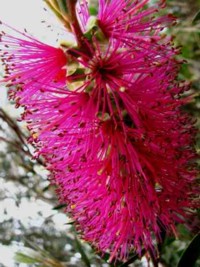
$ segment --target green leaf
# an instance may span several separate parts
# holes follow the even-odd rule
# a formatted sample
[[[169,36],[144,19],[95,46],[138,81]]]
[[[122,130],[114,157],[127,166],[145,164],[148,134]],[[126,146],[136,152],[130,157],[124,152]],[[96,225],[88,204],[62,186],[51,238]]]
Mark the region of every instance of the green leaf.
[[[74,221],[70,221],[72,222],[65,223],[65,225],[74,225],[75,222]]]
[[[198,23],[200,20],[200,9],[196,14],[192,22],[194,24]]]
[[[46,186],[41,190],[44,192],[48,191],[51,185],[48,185]]]
[[[177,266],[178,267],[191,267],[195,266],[195,263],[200,256],[200,233],[193,238],[193,239],[189,245],[183,253],[179,262]]]
[[[57,3],[61,12],[61,13],[66,14],[67,14],[67,10],[68,12],[67,7],[67,1],[65,0],[57,0]]]
[[[137,254],[134,255],[126,262],[119,266],[122,267],[127,267],[131,264],[135,262],[136,260],[140,259],[140,256]],[[141,257],[145,254],[146,250],[144,248],[141,253]]]
[[[80,241],[79,241],[77,237],[75,237],[75,241],[77,248],[80,253],[82,257],[83,262],[84,262],[87,267],[91,267],[90,261],[83,248]]]
[[[54,207],[53,206],[53,210],[58,210],[66,207],[66,204],[60,204]]]
[[[24,263],[31,264],[41,262],[41,261],[40,259],[29,256],[26,255],[20,252],[17,252],[14,258],[16,262],[20,263]]]

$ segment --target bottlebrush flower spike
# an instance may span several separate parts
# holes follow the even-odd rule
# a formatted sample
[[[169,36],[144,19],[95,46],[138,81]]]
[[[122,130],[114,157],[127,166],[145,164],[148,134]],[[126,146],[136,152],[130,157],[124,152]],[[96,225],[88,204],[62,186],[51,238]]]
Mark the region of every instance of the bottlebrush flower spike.
[[[188,85],[177,83],[176,78],[180,63],[174,57],[178,52],[169,39],[160,35],[161,30],[173,20],[171,16],[153,17],[157,10],[155,6],[149,8],[150,1],[100,0],[97,18],[89,17],[87,1],[67,1],[72,23],[71,28],[77,41],[77,47],[71,47],[62,43],[58,49],[44,44],[23,33],[18,33],[21,37],[15,37],[3,32],[1,38],[2,51],[1,56],[7,72],[5,78],[18,104],[26,107],[22,118],[27,121],[31,134],[30,141],[37,147],[37,156],[41,155],[45,158],[47,167],[51,172],[52,181],[58,185],[58,193],[62,202],[67,203],[67,210],[74,219],[75,223],[83,238],[103,253],[110,252],[110,262],[114,259],[126,260],[131,252],[141,253],[144,248],[153,257],[157,256],[156,244],[161,242],[161,231],[174,232],[176,223],[184,222],[199,204],[198,198],[199,188],[196,184],[196,171],[193,162],[196,156],[193,146],[195,133],[192,120],[181,108],[189,99],[182,99],[180,95],[188,89]],[[162,7],[164,1],[158,1],[157,7]]]
[[[59,48],[55,48],[43,43],[24,33],[17,31],[6,25],[5,26],[14,33],[14,37],[8,33],[2,32],[1,36],[1,43],[6,45],[1,50],[1,58],[3,63],[6,67],[5,72],[4,82],[11,82],[7,85],[13,88],[12,93],[13,96],[17,94],[16,98],[20,98],[20,104],[25,104],[24,101],[27,102],[27,98],[35,97],[38,93],[40,96],[40,91],[47,87],[52,85],[57,81],[61,82],[62,78],[66,76],[66,65],[67,61],[66,56],[63,51]]]
[[[150,5],[149,0],[136,1],[116,0],[112,0],[108,1],[104,0],[99,0],[99,12],[97,17],[99,25],[106,37],[121,40],[128,45],[132,45],[136,42],[137,46],[142,46],[152,41],[156,41],[155,46],[162,38],[160,32],[168,25],[173,23],[175,19],[172,15],[168,15],[160,17],[156,16],[159,10],[164,7],[166,1],[157,1],[156,4]]]

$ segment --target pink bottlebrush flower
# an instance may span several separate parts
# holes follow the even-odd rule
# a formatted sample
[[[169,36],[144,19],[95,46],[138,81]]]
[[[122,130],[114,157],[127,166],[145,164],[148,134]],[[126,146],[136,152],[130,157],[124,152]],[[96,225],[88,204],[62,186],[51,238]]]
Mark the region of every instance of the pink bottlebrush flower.
[[[67,141],[67,136],[62,139],[62,144],[66,142],[67,153],[62,153],[63,157],[58,165],[56,161],[52,169],[59,165],[59,170],[55,175],[60,188],[61,201],[68,203],[67,211],[71,213],[84,238],[89,241],[101,251],[111,251],[111,260],[115,257],[126,259],[130,251],[135,249],[140,254],[142,247],[153,251],[153,244],[156,238],[159,243],[162,226],[167,231],[174,231],[174,222],[183,222],[189,208],[195,207],[194,195],[199,191],[195,189],[195,171],[187,165],[190,160],[194,159],[195,154],[192,148],[194,130],[190,124],[190,119],[179,110],[183,103],[176,98],[181,90],[185,90],[173,83],[173,78],[166,71],[168,65],[157,69],[152,76],[143,75],[126,90],[115,91],[115,100],[111,91],[101,104],[107,108],[98,115],[96,126],[89,131],[82,120],[81,133],[75,143]],[[113,106],[119,106],[121,113],[109,106],[110,100]],[[168,89],[169,83],[174,85],[169,94]],[[59,143],[56,151],[59,155]],[[87,131],[87,138],[82,132]],[[113,81],[117,80],[114,74]],[[93,94],[95,100],[95,87]]]
[[[66,76],[66,65],[67,61],[66,56],[63,51],[59,48],[55,48],[49,45],[43,43],[35,39],[24,32],[24,33],[17,31],[6,25],[7,28],[13,32],[14,36],[4,32],[1,33],[1,43],[6,45],[1,50],[1,58],[4,66],[6,64],[4,82],[11,82],[7,85],[10,87],[13,87],[12,95],[16,95],[15,97],[20,99],[20,104],[24,105],[28,98],[35,97],[38,93],[40,96],[40,91],[46,87],[55,86],[55,82],[65,83],[65,79],[62,78]]]
[[[52,181],[57,184],[61,201],[67,203],[67,210],[75,220],[76,228],[81,231],[82,237],[103,253],[110,252],[110,259],[127,259],[130,252],[134,251],[140,254],[143,248],[156,256],[156,244],[161,241],[161,231],[174,232],[176,223],[184,222],[189,215],[199,204],[196,199],[199,191],[195,183],[196,172],[193,162],[196,156],[193,148],[195,132],[191,118],[181,110],[188,99],[181,99],[181,94],[188,89],[186,85],[179,84],[176,79],[180,63],[173,57],[179,52],[172,45],[168,38],[160,37],[160,30],[173,19],[169,16],[153,18],[156,11],[155,7],[144,8],[149,1],[127,1],[123,0],[111,1],[100,0],[96,24],[91,27],[86,0],[79,4],[77,11],[77,20],[73,17],[73,27],[78,44],[76,48],[63,45],[58,48],[51,47],[36,40],[24,33],[22,39],[5,33],[1,34],[2,56],[7,72],[5,78],[17,103],[25,107],[25,111],[22,117],[27,123],[31,134],[30,141],[37,147],[37,156],[41,155],[46,159],[47,168],[51,171]],[[163,1],[158,1],[162,7]]]
[[[160,33],[166,25],[170,24],[175,21],[173,15],[161,16],[155,16],[158,11],[165,6],[165,1],[158,1],[150,6],[146,6],[151,2],[148,0],[137,1],[125,0],[112,0],[108,1],[104,0],[99,1],[98,23],[105,36],[120,40],[127,44],[132,45],[136,43],[137,46],[142,46],[146,43],[154,41],[160,41],[162,38]],[[157,45],[157,43],[154,44]]]

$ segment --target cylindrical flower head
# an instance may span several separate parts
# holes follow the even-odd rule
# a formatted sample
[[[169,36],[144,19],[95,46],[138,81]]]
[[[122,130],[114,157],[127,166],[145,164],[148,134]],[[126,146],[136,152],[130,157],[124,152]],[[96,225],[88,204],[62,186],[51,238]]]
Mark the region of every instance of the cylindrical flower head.
[[[63,44],[58,48],[54,48],[35,40],[24,33],[18,33],[18,38],[5,33],[1,34],[2,59],[6,67],[7,73],[4,81],[8,81],[12,97],[26,109],[22,117],[27,123],[32,136],[28,139],[37,147],[37,156],[41,155],[45,158],[47,166],[51,173],[51,179],[58,187],[58,192],[61,201],[67,203],[67,211],[72,217],[83,238],[100,251],[110,253],[110,260],[117,259],[126,260],[130,252],[140,253],[144,249],[156,255],[156,244],[161,242],[161,231],[175,232],[175,224],[184,222],[199,205],[197,198],[199,191],[196,182],[194,139],[195,135],[192,119],[184,112],[182,107],[190,99],[180,97],[189,88],[185,83],[176,81],[180,63],[174,58],[178,51],[173,45],[170,39],[161,35],[162,29],[174,21],[172,16],[154,16],[158,7],[163,7],[164,1],[158,1],[157,5],[150,5],[151,1],[99,0],[99,12],[96,18],[89,16],[87,1],[79,1],[77,8],[77,18],[72,21],[77,44],[76,48]]]

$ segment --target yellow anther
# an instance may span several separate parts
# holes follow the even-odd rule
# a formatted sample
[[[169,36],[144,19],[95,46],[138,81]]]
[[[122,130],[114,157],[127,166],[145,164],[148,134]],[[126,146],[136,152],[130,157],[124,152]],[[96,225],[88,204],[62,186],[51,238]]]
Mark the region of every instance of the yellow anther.
[[[116,236],[119,236],[121,231],[119,229],[116,233]]]
[[[120,93],[121,92],[125,92],[126,88],[122,86],[122,87],[119,88]]]
[[[38,133],[33,133],[32,135],[33,139],[35,139],[39,136]]]
[[[103,172],[103,168],[101,169],[96,173],[99,175],[101,175]]]

